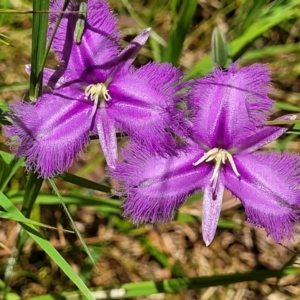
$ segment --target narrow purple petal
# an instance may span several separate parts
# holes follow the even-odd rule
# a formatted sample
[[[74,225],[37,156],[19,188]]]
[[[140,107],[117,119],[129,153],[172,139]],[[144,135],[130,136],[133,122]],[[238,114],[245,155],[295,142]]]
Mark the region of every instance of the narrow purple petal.
[[[203,239],[207,247],[210,245],[214,238],[221,210],[224,191],[224,186],[220,181],[217,185],[216,190],[213,190],[210,185],[205,188],[204,193],[203,201],[202,222],[202,231]]]
[[[92,106],[85,102],[75,101],[64,97],[51,94],[44,94],[34,106],[23,102],[12,105],[14,126],[5,126],[5,136],[10,139],[10,143],[15,150],[18,157],[26,156],[26,167],[37,172],[44,178],[51,177],[66,170],[72,163],[74,159],[89,141],[89,133],[91,126],[91,122],[87,115],[91,114]]]
[[[111,39],[106,35],[100,33],[87,25],[87,28],[82,38],[81,44],[77,45],[73,43],[69,53],[65,52],[68,57],[63,57],[63,60],[67,62],[67,67],[75,72],[79,74],[85,71],[89,67],[96,66],[94,65],[101,66],[102,70],[107,70],[107,77],[110,73],[110,69],[112,65],[114,65],[116,59],[119,51],[118,41]]]
[[[183,73],[169,64],[164,64],[150,63],[133,72],[127,72],[126,75],[117,77],[109,86],[109,89],[112,99],[108,105],[107,110],[110,117],[115,120],[117,125],[121,130],[126,132],[134,139],[141,141],[154,151],[163,152],[166,150],[174,153],[175,142],[170,132],[178,133],[183,117],[179,110],[177,110],[175,106],[178,101],[178,93],[182,87],[180,83]]]
[[[116,132],[115,127],[114,120],[109,117],[105,109],[101,108],[97,110],[96,119],[96,124],[97,130],[99,137],[99,141],[107,163],[108,167],[113,168],[115,167],[117,156],[117,147]]]
[[[79,73],[83,72],[87,67],[95,65],[103,65],[103,68],[109,69],[109,65],[117,56],[119,52],[119,44],[120,35],[117,29],[117,20],[104,0],[89,0],[87,4],[87,16],[84,34],[83,34],[81,43],[77,46],[73,39],[74,32],[78,15],[73,13],[68,13],[64,14],[59,27],[57,31],[51,48],[56,52],[60,61],[68,68]],[[53,1],[52,4],[51,9],[60,10],[61,1]],[[66,11],[74,11],[78,10],[78,7],[73,0]],[[53,30],[56,18],[50,18],[50,28],[48,34],[50,36]]]
[[[299,221],[299,207],[300,203],[299,184],[299,174],[300,162],[299,157],[295,155],[275,153],[262,153],[258,152],[254,154],[235,155],[234,159],[238,170],[241,175],[239,178],[234,174],[229,166],[226,166],[224,173],[224,184],[233,194],[239,198],[244,205],[249,222],[255,226],[262,227],[266,229],[267,234],[273,237],[276,242],[283,241],[285,238],[292,239],[292,221]]]
[[[178,156],[161,157],[150,154],[148,150],[137,146],[133,146],[128,150],[124,150],[124,156],[127,162],[119,162],[115,170],[112,170],[112,176],[118,179],[121,185],[126,190],[127,198],[124,203],[124,215],[131,218],[135,224],[147,222],[153,223],[157,221],[165,222],[173,218],[175,210],[184,203],[187,196],[192,194],[203,187],[208,183],[209,179],[208,175],[211,171],[211,167],[207,163],[194,168],[193,164],[202,153],[198,146],[194,145],[179,152]]]
[[[248,131],[255,130],[256,127],[263,125],[272,107],[272,101],[266,96],[269,90],[268,86],[270,82],[270,74],[264,65],[257,64],[237,70],[237,64],[232,64],[226,72],[217,69],[210,75],[204,78],[196,80],[191,91],[189,102],[194,114],[191,126],[196,139],[200,139],[206,146],[228,149],[233,146],[233,142],[236,136]]]
[[[258,127],[253,131],[249,131],[235,137],[234,146],[234,150],[240,153],[250,153],[255,151],[259,149],[270,142],[276,139],[284,133],[290,128],[290,125],[282,126],[271,126],[263,125],[265,126]],[[285,115],[275,120],[292,120],[296,119],[297,115]]]
[[[137,56],[139,52],[148,39],[150,35],[151,28],[147,28],[140,32],[121,52],[118,56],[117,62],[116,65],[112,71],[111,78],[126,73],[133,63]]]

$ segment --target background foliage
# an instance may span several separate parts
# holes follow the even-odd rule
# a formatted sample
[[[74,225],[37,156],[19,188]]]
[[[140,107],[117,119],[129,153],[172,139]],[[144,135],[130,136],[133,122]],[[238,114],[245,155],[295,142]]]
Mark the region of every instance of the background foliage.
[[[77,290],[84,294],[83,299],[99,299],[133,297],[141,299],[296,299],[300,293],[298,260],[299,236],[290,244],[282,246],[265,237],[264,230],[254,230],[246,224],[244,212],[238,201],[229,194],[225,195],[219,226],[215,239],[209,248],[205,247],[201,237],[201,194],[191,197],[179,211],[174,221],[167,224],[145,225],[137,228],[121,216],[121,199],[111,197],[110,190],[118,188],[117,183],[106,176],[104,158],[95,139],[67,173],[60,175],[51,182],[42,180],[24,172],[22,159],[14,160],[1,136],[0,169],[0,265],[0,299],[82,299]],[[143,65],[149,61],[169,61],[186,71],[186,78],[202,76],[211,71],[213,67],[211,55],[211,36],[216,23],[226,35],[229,42],[229,61],[241,60],[241,66],[257,62],[268,63],[268,67],[273,73],[273,93],[271,97],[277,102],[274,116],[290,112],[299,112],[300,72],[300,6],[298,0],[263,1],[229,0],[196,1],[164,0],[109,0],[110,4],[117,14],[120,28],[124,36],[124,45],[142,29],[151,26],[153,30],[150,40],[140,53],[135,65]],[[7,110],[7,103],[15,98],[29,99],[29,77],[23,67],[31,61],[33,18],[46,18],[46,14],[32,14],[33,6],[29,0],[2,0],[0,6],[0,87],[1,123],[5,122],[3,112]],[[277,142],[266,146],[273,149],[299,151],[299,126],[295,126]],[[88,252],[74,233],[61,230],[74,230],[61,204],[63,200],[88,250]],[[37,32],[33,31],[33,46],[42,44],[35,36],[42,40],[41,29],[46,29],[39,27]],[[51,52],[45,65],[54,68],[57,64],[55,55]],[[35,55],[32,62],[39,68],[40,55]],[[45,1],[32,1],[37,5],[44,5]],[[127,142],[123,138],[119,146]]]

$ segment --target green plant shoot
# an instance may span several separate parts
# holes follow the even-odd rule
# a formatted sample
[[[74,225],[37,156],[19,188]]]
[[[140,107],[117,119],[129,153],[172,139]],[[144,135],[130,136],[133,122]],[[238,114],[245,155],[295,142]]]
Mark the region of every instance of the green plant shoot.
[[[87,14],[87,8],[86,2],[82,2],[84,1],[80,2],[78,17],[78,20],[77,20],[75,29],[74,34],[74,40],[76,44],[80,44],[81,42],[82,36],[84,31],[86,18]]]

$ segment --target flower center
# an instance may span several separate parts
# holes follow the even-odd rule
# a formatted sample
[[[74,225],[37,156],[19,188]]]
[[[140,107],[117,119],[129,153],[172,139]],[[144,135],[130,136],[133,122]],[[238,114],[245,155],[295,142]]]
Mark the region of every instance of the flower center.
[[[91,84],[86,87],[85,91],[85,95],[86,97],[90,97],[92,101],[94,101],[98,103],[99,99],[103,98],[106,102],[107,101],[111,100],[111,97],[108,92],[110,92],[109,91],[105,85],[104,83],[99,83],[97,84]]]
[[[215,148],[213,148],[204,154],[199,160],[192,164],[195,166],[199,165],[203,162],[209,162],[214,160],[215,164],[213,174],[210,180],[213,184],[213,188],[215,189],[219,176],[222,165],[226,163],[227,159],[233,171],[237,177],[240,177],[240,173],[238,171],[232,156],[229,152],[223,149]]]
[[[99,100],[103,99],[106,101],[112,100],[111,99],[111,97],[109,93],[108,94],[109,91],[104,83],[99,83],[97,84],[92,84],[88,85],[85,89],[85,96],[86,100],[89,96],[94,103],[92,113],[92,118],[93,118],[97,110],[99,102]],[[101,105],[100,103],[100,108],[103,104],[103,101]],[[103,105],[102,109],[104,107]]]

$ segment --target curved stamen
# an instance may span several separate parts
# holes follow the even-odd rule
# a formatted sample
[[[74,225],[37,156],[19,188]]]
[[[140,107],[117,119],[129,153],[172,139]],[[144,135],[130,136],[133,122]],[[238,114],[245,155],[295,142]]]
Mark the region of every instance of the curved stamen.
[[[111,97],[109,93],[108,94],[109,91],[106,86],[106,85],[102,83],[97,83],[99,84],[92,84],[88,85],[85,89],[85,96],[86,98],[90,97],[90,98],[94,103],[92,113],[92,117],[94,116],[98,108],[99,100],[103,99],[106,101],[112,100],[111,99]]]
[[[223,158],[227,155],[224,152],[224,150],[220,149],[216,154],[214,157],[215,163],[215,168],[214,166],[213,174],[210,180],[211,182],[215,180],[214,179],[218,178],[218,176],[220,172],[222,166]]]
[[[204,154],[199,160],[192,164],[196,166],[204,162],[208,162],[214,160],[215,164],[212,176],[209,181],[213,182],[214,187],[215,186],[218,180],[218,179],[222,165],[226,163],[227,159],[233,171],[237,177],[240,177],[240,173],[238,171],[236,166],[232,155],[227,151],[223,149],[215,148],[213,148]]]
[[[92,101],[94,101],[98,102],[101,98],[107,101],[111,100],[111,95],[110,97],[109,91],[105,85],[106,84],[100,83],[96,84],[91,84],[86,87],[85,91],[85,95],[86,97],[90,97]]]
[[[208,151],[209,152],[204,153],[203,157],[202,157],[196,162],[192,164],[195,166],[196,166],[200,164],[205,161],[210,161],[214,159],[214,155],[219,151],[217,148],[214,148]]]
[[[232,169],[237,177],[241,176],[240,175],[240,173],[238,171],[232,156],[228,151],[227,154],[227,158],[232,168]]]

